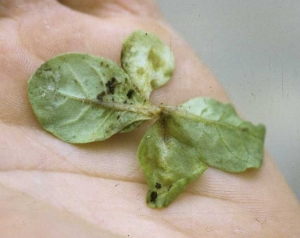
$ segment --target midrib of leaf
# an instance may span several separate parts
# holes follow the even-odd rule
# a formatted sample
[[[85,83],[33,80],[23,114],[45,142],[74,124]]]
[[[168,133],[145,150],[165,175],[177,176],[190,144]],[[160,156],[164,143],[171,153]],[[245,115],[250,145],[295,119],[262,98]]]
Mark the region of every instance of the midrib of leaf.
[[[69,64],[66,64],[68,69],[74,77],[74,80],[77,85],[78,85],[82,92],[85,97],[87,97],[87,95],[88,95],[83,86],[81,82],[79,81],[77,76],[75,72],[70,66]]]
[[[78,122],[87,112],[87,111],[91,109],[91,106],[90,105],[86,105],[86,107],[82,109],[82,110],[77,117],[73,119],[68,121],[61,124],[60,126],[64,126],[72,124]]]
[[[100,121],[103,123],[99,123],[99,124],[95,130],[95,131],[92,136],[96,136],[95,135],[99,129],[100,128],[104,126],[111,116],[111,114],[112,116],[114,112],[113,111],[109,111],[105,117],[105,118]]]
[[[228,151],[229,152],[236,158],[239,159],[239,157],[237,153],[237,151],[231,149],[226,142],[223,137],[222,133],[218,127],[216,125],[215,127],[220,138],[223,143]],[[247,163],[249,159],[249,153],[246,147],[247,154],[246,152],[247,156]],[[246,144],[242,143],[244,147],[246,146],[244,145]],[[240,132],[239,130],[239,134],[240,136]]]
[[[185,110],[181,110],[175,107],[163,106],[159,106],[161,107],[163,112],[167,114],[172,114],[185,119],[193,121],[200,122],[204,124],[211,125],[217,127],[222,127],[228,129],[236,130],[241,131],[244,129],[239,126],[235,126],[231,124],[227,124],[214,120],[209,120],[202,117],[189,112]],[[249,131],[245,132],[247,133],[253,137],[259,139],[261,139]],[[222,114],[221,118],[223,116]]]
[[[76,97],[76,96],[57,90],[57,92],[61,95],[69,98],[83,103],[90,104],[115,111],[120,111],[133,112],[137,114],[143,115],[152,119],[158,117],[159,114],[161,110],[159,107],[153,106],[144,106],[132,104],[128,104],[111,102],[100,102],[102,101],[86,98]]]

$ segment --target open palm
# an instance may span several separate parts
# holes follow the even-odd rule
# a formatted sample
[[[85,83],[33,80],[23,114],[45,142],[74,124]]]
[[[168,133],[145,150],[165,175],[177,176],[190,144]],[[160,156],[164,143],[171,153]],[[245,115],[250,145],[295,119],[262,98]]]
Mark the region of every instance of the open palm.
[[[166,209],[152,210],[145,205],[145,198],[147,187],[143,174],[138,164],[136,152],[140,140],[149,124],[144,125],[136,131],[114,136],[106,141],[82,145],[72,145],[59,140],[42,129],[34,115],[27,99],[27,82],[31,74],[45,61],[58,54],[68,52],[84,52],[108,58],[118,63],[122,44],[125,38],[135,30],[140,29],[154,33],[173,49],[176,61],[176,70],[170,83],[152,94],[152,102],[158,104],[162,102],[170,105],[181,103],[192,97],[199,96],[210,96],[224,101],[228,99],[221,87],[181,38],[164,22],[153,0],[90,0],[86,1],[74,0],[57,1],[53,0],[2,0],[0,4],[0,177],[0,233],[5,237],[190,237],[210,236],[215,237],[255,237],[296,235],[299,230],[299,205],[273,164],[272,160],[266,156],[263,167],[259,170],[252,170],[239,174],[230,174],[210,168]]]

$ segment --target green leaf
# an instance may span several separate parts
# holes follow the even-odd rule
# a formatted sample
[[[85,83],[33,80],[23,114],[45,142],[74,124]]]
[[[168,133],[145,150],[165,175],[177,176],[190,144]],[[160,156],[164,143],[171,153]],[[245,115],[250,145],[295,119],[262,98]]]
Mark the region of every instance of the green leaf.
[[[234,108],[229,104],[223,104],[213,99],[205,98],[195,98],[183,104],[176,109],[170,112],[170,116],[167,124],[168,130],[172,132],[172,136],[183,141],[197,150],[200,156],[202,161],[211,166],[229,172],[240,172],[250,168],[259,168],[262,164],[264,152],[263,150],[264,146],[265,128],[263,125],[256,126],[239,118]]]
[[[161,111],[160,118],[147,132],[140,144],[138,151],[139,160],[146,177],[147,182],[149,186],[149,191],[147,195],[147,202],[149,206],[154,208],[164,207],[171,203],[176,197],[180,193],[184,190],[188,183],[196,178],[203,173],[207,165],[229,172],[240,172],[250,168],[258,168],[262,165],[265,129],[263,125],[255,126],[239,118],[232,106],[228,104],[223,104],[213,99],[205,98],[195,98],[177,107],[173,107],[161,106]]]
[[[148,205],[153,208],[159,208],[168,206],[186,187],[191,181],[195,180],[198,176],[204,172],[207,167],[204,163],[201,162],[199,153],[195,148],[179,138],[173,137],[168,125],[169,118],[163,115],[160,119],[155,122],[147,132],[139,145],[138,154],[140,164],[145,174],[149,189],[146,199]]]
[[[128,74],[136,87],[135,90],[141,94],[147,101],[153,89],[163,85],[169,81],[174,69],[174,58],[173,54],[168,46],[164,44],[161,40],[154,35],[143,31],[135,31],[127,38],[123,45],[121,56],[122,67]],[[142,121],[137,121],[125,128],[119,132],[127,132],[139,127],[142,123]]]
[[[83,143],[104,140],[135,122],[151,119],[152,117],[149,111],[152,107],[139,93],[134,91],[134,87],[127,74],[114,63],[106,59],[85,54],[77,53],[63,54],[51,59],[42,65],[34,74],[30,79],[28,83],[28,93],[30,102],[35,113],[39,121],[44,128],[62,140],[72,143]]]
[[[130,76],[134,83],[137,87],[136,89],[145,99],[149,99],[149,97],[153,89],[161,86],[168,82],[173,72],[174,68],[174,58],[173,54],[168,46],[164,44],[161,40],[154,35],[143,31],[136,31],[129,36],[126,40],[123,45],[121,56],[122,67],[126,73]]]

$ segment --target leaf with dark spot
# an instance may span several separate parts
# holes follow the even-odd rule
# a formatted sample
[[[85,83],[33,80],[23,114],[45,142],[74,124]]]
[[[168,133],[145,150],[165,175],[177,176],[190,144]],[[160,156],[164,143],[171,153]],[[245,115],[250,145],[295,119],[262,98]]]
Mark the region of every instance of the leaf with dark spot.
[[[155,35],[141,31],[136,31],[129,36],[124,43],[122,49],[121,60],[122,66],[127,74],[130,76],[137,88],[136,88],[145,99],[149,99],[149,97],[153,89],[162,86],[168,82],[171,76],[175,66],[174,61],[174,57],[172,52],[169,47],[165,44],[158,38]]]
[[[104,140],[121,131],[135,122],[139,122],[150,119],[152,115],[146,115],[141,108],[151,104],[144,103],[144,98],[136,93],[132,95],[130,99],[127,96],[128,91],[133,87],[130,81],[125,82],[128,76],[118,65],[106,59],[89,55],[77,53],[68,53],[54,57],[42,65],[30,79],[28,83],[28,96],[33,109],[39,121],[44,128],[62,140],[72,143],[85,143],[95,141]],[[126,100],[133,105],[125,107],[123,103]],[[113,93],[114,95],[107,94],[104,92]]]
[[[149,189],[147,197],[147,202],[149,206],[158,208],[168,206],[186,187],[191,182],[204,172],[208,165],[224,171],[233,172],[240,172],[244,171],[248,168],[258,168],[262,165],[265,128],[261,125],[255,126],[239,118],[232,106],[228,104],[223,104],[213,99],[205,98],[195,98],[175,108],[169,109],[167,108],[160,114],[160,118],[151,126],[144,136],[139,146],[138,152],[139,160],[145,174]],[[151,192],[156,189],[157,193],[157,197],[155,202],[151,202]],[[157,180],[161,184],[162,188],[157,190]],[[242,128],[248,128],[246,131]]]

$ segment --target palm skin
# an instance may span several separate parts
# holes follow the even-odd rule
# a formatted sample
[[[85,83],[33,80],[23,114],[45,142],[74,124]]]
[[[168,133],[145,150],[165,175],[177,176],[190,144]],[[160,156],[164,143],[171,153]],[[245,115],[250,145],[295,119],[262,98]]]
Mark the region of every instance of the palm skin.
[[[45,61],[58,54],[66,52],[84,52],[108,58],[118,63],[123,40],[134,30],[140,29],[155,33],[173,49],[176,61],[176,70],[169,84],[154,92],[151,99],[153,103],[179,104],[190,98],[198,96],[209,96],[224,101],[228,100],[222,88],[182,39],[167,25],[159,13],[154,2],[149,0],[103,1],[98,0],[80,1],[71,0],[63,1],[4,0],[0,2],[0,147],[0,233],[5,237],[175,237],[295,237],[299,234],[300,213],[299,204],[277,170],[272,160],[266,154],[263,167],[258,170],[251,170],[238,174],[231,174],[210,168],[166,209],[154,210],[147,207],[145,201],[147,186],[136,156],[138,144],[149,124],[145,124],[135,131],[114,136],[106,141],[82,145],[72,145],[61,141],[42,129],[34,115],[27,99],[27,82],[31,74]]]

